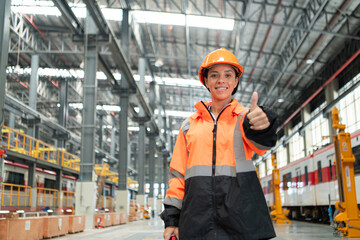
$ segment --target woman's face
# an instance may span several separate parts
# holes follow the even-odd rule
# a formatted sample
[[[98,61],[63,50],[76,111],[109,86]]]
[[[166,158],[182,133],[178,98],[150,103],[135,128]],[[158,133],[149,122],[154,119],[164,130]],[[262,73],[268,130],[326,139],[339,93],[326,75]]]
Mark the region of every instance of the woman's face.
[[[213,101],[218,100],[216,101],[231,100],[232,93],[238,82],[235,71],[231,65],[225,64],[219,64],[215,65],[209,69],[208,74],[205,80],[206,87],[210,90]]]

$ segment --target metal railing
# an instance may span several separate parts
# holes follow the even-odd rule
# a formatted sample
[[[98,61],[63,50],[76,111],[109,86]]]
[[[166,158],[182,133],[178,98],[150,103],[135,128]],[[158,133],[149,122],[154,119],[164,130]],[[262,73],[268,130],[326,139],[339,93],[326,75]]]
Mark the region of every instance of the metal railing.
[[[59,190],[52,189],[48,188],[36,187],[37,193],[37,206],[40,207],[58,207],[59,205]]]
[[[1,206],[23,206],[23,207],[27,206],[31,206],[31,187],[22,185],[3,183],[2,186],[2,191]]]
[[[62,206],[65,207],[72,207],[75,199],[75,192],[66,191],[62,191]]]
[[[0,146],[16,152],[49,162],[56,164],[60,164],[65,167],[78,171],[80,171],[80,157],[67,152],[52,145],[46,143],[40,140],[34,138],[25,134],[21,131],[14,130],[4,125],[1,131],[1,137]]]

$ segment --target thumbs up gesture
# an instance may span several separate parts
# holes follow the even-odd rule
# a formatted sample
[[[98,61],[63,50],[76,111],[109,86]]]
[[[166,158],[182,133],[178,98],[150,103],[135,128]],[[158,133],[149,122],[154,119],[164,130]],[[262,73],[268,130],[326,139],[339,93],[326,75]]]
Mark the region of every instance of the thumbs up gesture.
[[[270,123],[267,116],[264,112],[258,105],[258,93],[253,91],[251,105],[248,115],[247,113],[247,117],[251,126],[250,128],[254,130],[263,130],[269,127],[270,125]]]

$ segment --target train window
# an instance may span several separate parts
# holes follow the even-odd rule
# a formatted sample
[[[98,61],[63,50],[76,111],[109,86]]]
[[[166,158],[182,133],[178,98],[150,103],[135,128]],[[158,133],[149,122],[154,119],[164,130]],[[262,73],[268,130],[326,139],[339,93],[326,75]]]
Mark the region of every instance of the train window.
[[[54,180],[49,179],[45,178],[44,184],[44,188],[48,188],[55,189],[55,185],[56,181]]]
[[[354,169],[355,173],[360,173],[360,145],[352,148],[353,154],[356,160],[354,164]]]
[[[318,168],[318,182],[321,183],[322,181],[322,172],[321,161],[319,161],[317,162]]]
[[[332,161],[333,160],[329,159],[329,171],[330,175],[329,173],[330,177],[330,180],[332,180],[333,173],[332,170]]]
[[[308,179],[309,181],[308,176],[308,168],[306,165],[304,169],[305,173],[305,181],[304,185],[307,186],[308,184]]]
[[[273,182],[274,181],[270,180],[268,182],[268,193],[272,193],[273,191]]]
[[[290,173],[284,174],[283,177],[283,190],[287,190],[290,186],[291,187],[292,180],[291,179],[291,171]]]
[[[7,176],[5,181],[3,182],[11,184],[24,185],[24,174],[10,171],[7,171]]]

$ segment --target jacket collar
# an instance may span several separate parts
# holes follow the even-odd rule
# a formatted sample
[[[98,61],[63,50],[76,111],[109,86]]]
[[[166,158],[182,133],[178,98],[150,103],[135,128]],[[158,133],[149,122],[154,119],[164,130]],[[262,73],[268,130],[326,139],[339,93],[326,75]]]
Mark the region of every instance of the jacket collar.
[[[211,102],[203,102],[201,101],[195,104],[195,108],[197,109],[197,112],[193,114],[190,118],[195,119],[199,117],[203,118],[206,120],[212,121],[212,118],[207,107],[208,106],[212,104]],[[224,116],[228,117],[232,115],[238,115],[242,112],[249,109],[240,104],[236,99],[233,99],[223,111],[225,111],[221,113],[221,116],[226,115]]]

